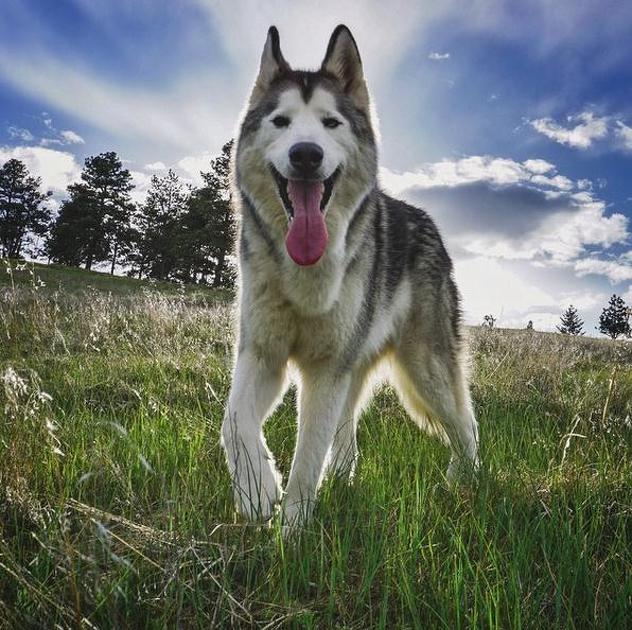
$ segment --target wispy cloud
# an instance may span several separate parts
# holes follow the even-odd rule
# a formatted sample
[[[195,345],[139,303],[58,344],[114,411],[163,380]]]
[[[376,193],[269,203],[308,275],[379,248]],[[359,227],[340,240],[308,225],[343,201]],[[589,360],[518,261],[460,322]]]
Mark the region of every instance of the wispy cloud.
[[[0,54],[0,74],[23,91],[89,123],[98,129],[104,130],[123,138],[164,144],[172,149],[188,152],[217,144],[218,148],[231,136],[239,111],[234,105],[240,102],[245,92],[219,77],[191,78],[172,85],[165,91],[133,86],[124,86],[96,76],[89,68],[72,67],[42,52],[37,56],[11,59]],[[45,139],[48,144],[54,143],[59,137]]]
[[[567,117],[568,126],[562,126],[550,118],[542,118],[529,121],[530,125],[537,131],[557,143],[581,150],[589,149],[598,142],[602,142],[602,146],[611,150],[632,151],[632,128],[617,116],[596,116],[593,112],[587,111],[576,115]]]
[[[593,112],[587,111],[574,116],[567,117],[568,127],[562,126],[550,118],[541,118],[530,121],[530,125],[537,131],[555,142],[575,148],[584,149],[590,148],[596,140],[604,139],[608,133],[608,118],[595,116]]]
[[[11,139],[19,140],[25,142],[33,142],[34,138],[33,134],[28,129],[22,128],[15,126],[9,126],[7,129],[7,133]]]
[[[48,113],[44,112],[39,116],[35,117],[39,124],[43,129],[45,135],[37,140],[36,134],[30,130],[13,125],[7,127],[7,132],[10,139],[24,143],[32,143],[36,141],[42,146],[85,144],[85,140],[76,132],[72,130],[59,130],[54,126],[52,117]]]
[[[428,54],[428,59],[435,61],[441,61],[450,59],[450,53],[448,52],[442,53],[436,52],[432,52]]]
[[[62,141],[66,144],[85,144],[85,140],[77,133],[71,130],[62,130],[59,134]]]
[[[266,3],[245,0],[237,11],[232,4],[205,0],[191,0],[208,19],[209,38],[224,53],[212,67],[193,63],[182,67],[169,82],[155,83],[117,81],[96,70],[88,60],[70,62],[60,50],[49,45],[44,37],[27,41],[18,49],[6,49],[0,41],[0,75],[17,89],[126,142],[144,141],[150,146],[161,146],[172,157],[176,154],[198,155],[206,151],[217,152],[232,134],[258,65],[267,29],[273,23],[279,27],[284,52],[291,63],[297,66],[315,67],[322,60],[330,34],[339,21],[348,22],[361,46],[366,68],[374,89],[378,90],[400,60],[415,42],[422,25],[429,22],[434,14],[445,11],[439,4],[424,8],[415,3],[398,1],[395,8],[378,0],[368,0],[359,13],[355,4],[326,0],[317,5]],[[99,20],[107,21],[120,7],[120,2],[97,2]],[[76,5],[94,17],[94,4],[81,1]],[[309,24],[311,28],[297,28],[297,24]],[[141,2],[136,10],[144,10]]]
[[[617,139],[620,143],[623,149],[627,151],[632,151],[632,127],[628,126],[621,121],[616,121],[615,135]]]

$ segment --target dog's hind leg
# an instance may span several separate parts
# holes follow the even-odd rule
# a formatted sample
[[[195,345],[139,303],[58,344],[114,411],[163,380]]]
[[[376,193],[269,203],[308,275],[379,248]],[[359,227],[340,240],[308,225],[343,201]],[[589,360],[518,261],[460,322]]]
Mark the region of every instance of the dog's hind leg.
[[[453,452],[447,474],[449,481],[461,480],[475,472],[479,465],[478,446],[478,426],[474,415],[464,367],[460,358],[449,352],[437,352],[431,346],[417,342],[402,344],[396,353],[394,364],[394,384],[407,411],[416,422],[431,433],[443,434],[448,440]]]
[[[285,377],[285,366],[274,365],[259,358],[250,350],[242,350],[238,355],[228,404],[226,410],[221,435],[233,484],[236,508],[243,515],[251,520],[264,519],[270,516],[281,495],[281,478],[276,468],[274,459],[265,442],[262,430],[264,421],[282,394]]]
[[[307,372],[303,372],[299,389],[299,415],[297,443],[282,508],[284,522],[288,525],[298,525],[307,521],[311,514],[318,487],[322,478],[326,458],[333,441],[335,432],[341,417],[349,389],[351,378],[350,374],[338,375],[335,371],[314,369]]]

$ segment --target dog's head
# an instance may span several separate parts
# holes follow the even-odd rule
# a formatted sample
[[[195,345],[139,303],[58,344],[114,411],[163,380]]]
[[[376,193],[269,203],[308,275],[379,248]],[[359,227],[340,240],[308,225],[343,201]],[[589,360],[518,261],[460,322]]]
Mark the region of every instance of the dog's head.
[[[328,227],[338,229],[345,226],[361,198],[374,183],[376,174],[376,148],[370,121],[370,102],[357,46],[348,28],[342,25],[333,32],[321,68],[316,71],[296,71],[291,68],[281,52],[278,30],[273,26],[269,29],[258,74],[241,128],[237,149],[237,182],[244,192],[262,204],[266,221],[286,229],[286,249],[292,260],[299,265],[313,265],[323,256],[329,239]]]

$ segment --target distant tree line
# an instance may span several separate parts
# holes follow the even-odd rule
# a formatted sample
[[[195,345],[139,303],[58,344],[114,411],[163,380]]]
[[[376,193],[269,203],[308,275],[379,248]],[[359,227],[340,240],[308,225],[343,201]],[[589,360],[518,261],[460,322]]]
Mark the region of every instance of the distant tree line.
[[[210,161],[209,170],[201,173],[202,185],[198,187],[183,183],[172,169],[162,176],[154,175],[147,195],[143,203],[134,203],[131,196],[134,186],[131,175],[115,152],[107,152],[86,158],[80,182],[70,185],[56,217],[48,202],[52,193],[41,193],[41,178],[32,176],[22,161],[11,159],[0,168],[0,257],[45,256],[51,261],[70,266],[82,266],[89,270],[99,264],[107,263],[110,273],[120,269],[140,278],[207,284],[217,287],[230,286],[234,283],[234,271],[230,257],[235,235],[235,220],[231,210],[229,180],[231,141],[224,144],[220,156]]]
[[[147,196],[142,203],[134,203],[130,195],[134,187],[131,174],[114,151],[86,158],[80,182],[70,185],[56,217],[48,203],[52,193],[41,193],[41,178],[31,175],[24,163],[12,158],[0,166],[0,257],[47,256],[50,261],[71,266],[83,266],[89,270],[98,264],[107,263],[111,274],[119,267],[140,278],[206,284],[216,287],[232,286],[235,274],[230,258],[235,235],[235,219],[231,211],[229,177],[231,140],[222,147],[221,155],[210,161],[208,172],[201,172],[202,185],[198,187],[183,183],[172,169],[162,176],[153,175]],[[621,296],[613,295],[599,317],[598,331],[613,339],[632,336],[630,321],[632,312]],[[566,335],[584,335],[584,323],[572,304],[562,313],[557,330]],[[483,327],[493,329],[497,320],[492,314],[484,316]],[[527,330],[533,330],[533,321],[528,321]]]
[[[599,324],[595,329],[614,340],[620,337],[630,338],[632,334],[632,328],[630,322],[632,315],[632,308],[628,307],[621,296],[613,294],[609,300],[608,305],[604,307],[599,318]],[[560,318],[560,324],[556,326],[559,333],[573,336],[584,335],[584,323],[575,307],[571,304],[562,314]],[[489,314],[484,316],[481,326],[488,329],[495,328],[496,318]],[[530,319],[526,326],[526,330],[533,331],[533,323]]]

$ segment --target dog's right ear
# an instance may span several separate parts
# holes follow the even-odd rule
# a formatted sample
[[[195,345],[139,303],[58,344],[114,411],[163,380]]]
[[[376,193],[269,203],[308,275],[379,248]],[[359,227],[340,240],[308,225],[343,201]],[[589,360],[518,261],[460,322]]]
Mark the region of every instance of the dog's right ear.
[[[271,26],[268,31],[267,37],[261,57],[260,69],[250,98],[251,104],[258,102],[269,87],[272,82],[277,75],[291,71],[290,66],[284,58],[280,46],[280,42],[278,30],[275,26]]]

